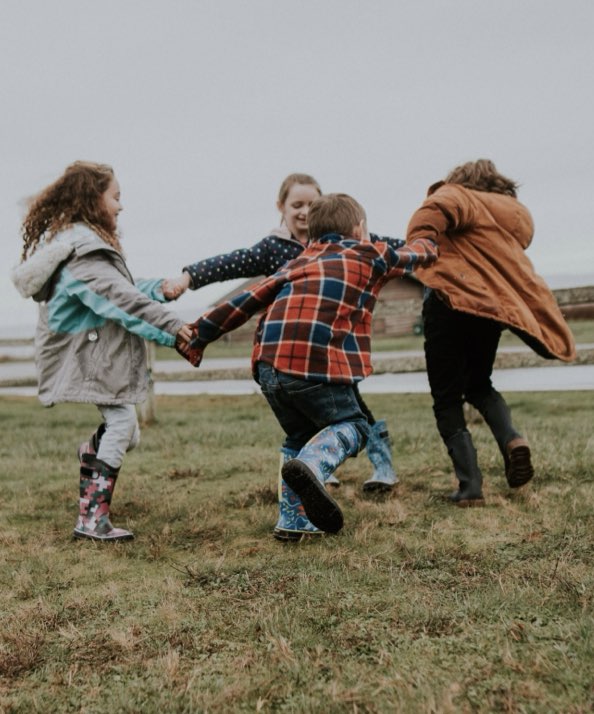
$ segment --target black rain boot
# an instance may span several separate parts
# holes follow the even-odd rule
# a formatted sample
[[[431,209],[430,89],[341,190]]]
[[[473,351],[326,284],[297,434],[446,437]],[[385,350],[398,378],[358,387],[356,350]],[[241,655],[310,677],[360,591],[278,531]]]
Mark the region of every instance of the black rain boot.
[[[482,491],[482,475],[477,460],[477,453],[470,434],[466,429],[457,432],[445,442],[449,455],[452,460],[455,472],[459,482],[459,489],[448,498],[459,507],[483,506],[484,502]]]
[[[510,488],[516,488],[522,486],[532,479],[534,472],[531,461],[530,449],[528,443],[513,427],[510,410],[504,399],[497,391],[493,390],[489,395],[472,403],[478,409],[491,431],[497,443],[504,460],[505,474]]]

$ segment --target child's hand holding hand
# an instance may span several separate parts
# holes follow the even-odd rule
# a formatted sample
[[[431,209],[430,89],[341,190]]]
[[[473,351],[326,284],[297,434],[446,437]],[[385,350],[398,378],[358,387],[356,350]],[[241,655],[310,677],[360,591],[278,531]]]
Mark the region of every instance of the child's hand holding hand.
[[[176,339],[176,343],[175,347],[178,353],[190,362],[193,366],[198,367],[202,360],[204,346],[191,346],[191,342],[197,335],[196,323],[183,325],[178,332]]]
[[[437,244],[431,238],[418,238],[397,249],[397,252],[401,259],[405,267],[405,272],[411,272],[416,266],[428,266],[434,263],[438,259],[439,253]]]
[[[192,326],[191,324],[184,324],[180,329],[177,334],[176,339],[176,343],[189,343],[193,337]]]
[[[188,272],[183,272],[182,275],[176,278],[168,278],[163,280],[161,287],[162,292],[165,298],[169,300],[175,300],[185,292],[190,287],[190,276]]]

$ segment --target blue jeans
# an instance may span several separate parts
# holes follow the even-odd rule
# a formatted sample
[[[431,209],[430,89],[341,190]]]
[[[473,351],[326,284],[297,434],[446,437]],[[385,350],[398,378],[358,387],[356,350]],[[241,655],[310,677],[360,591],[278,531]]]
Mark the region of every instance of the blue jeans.
[[[318,432],[331,425],[346,422],[352,423],[362,437],[361,448],[365,445],[369,432],[369,426],[367,418],[361,409],[355,389],[350,384],[334,384],[304,380],[277,370],[268,363],[257,362],[257,380],[264,395],[286,435],[283,447],[298,451]]]

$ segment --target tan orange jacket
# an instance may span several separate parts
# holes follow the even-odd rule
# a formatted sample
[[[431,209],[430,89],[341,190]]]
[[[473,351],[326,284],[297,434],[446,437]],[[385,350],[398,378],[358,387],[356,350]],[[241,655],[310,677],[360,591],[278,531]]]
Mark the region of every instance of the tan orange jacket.
[[[515,198],[498,193],[470,190],[460,185],[440,182],[430,187],[426,200],[412,216],[407,231],[407,243],[420,237],[431,238],[439,244],[440,256],[431,267],[416,269],[416,276],[426,285],[436,290],[448,305],[454,309],[498,321],[511,329],[538,353],[545,357],[570,361],[575,359],[575,341],[552,293],[542,278],[536,274],[531,262],[524,252],[531,242],[534,230],[532,219],[528,209]]]

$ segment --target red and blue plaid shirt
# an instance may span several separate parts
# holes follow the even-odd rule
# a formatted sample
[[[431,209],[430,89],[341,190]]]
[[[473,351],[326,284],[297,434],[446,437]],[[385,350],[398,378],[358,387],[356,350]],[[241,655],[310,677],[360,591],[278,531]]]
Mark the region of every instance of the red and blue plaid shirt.
[[[256,331],[252,356],[252,368],[259,361],[267,362],[282,372],[312,381],[349,384],[363,379],[372,372],[370,353],[371,320],[378,293],[387,280],[412,272],[417,265],[428,265],[436,260],[438,253],[435,243],[429,239],[420,239],[396,251],[388,242],[368,242],[331,234],[310,244],[299,257],[291,261],[273,275],[263,279],[240,294],[208,311],[192,325],[194,337],[185,356],[195,366],[199,365],[206,345],[240,326],[256,313],[265,309]]]

